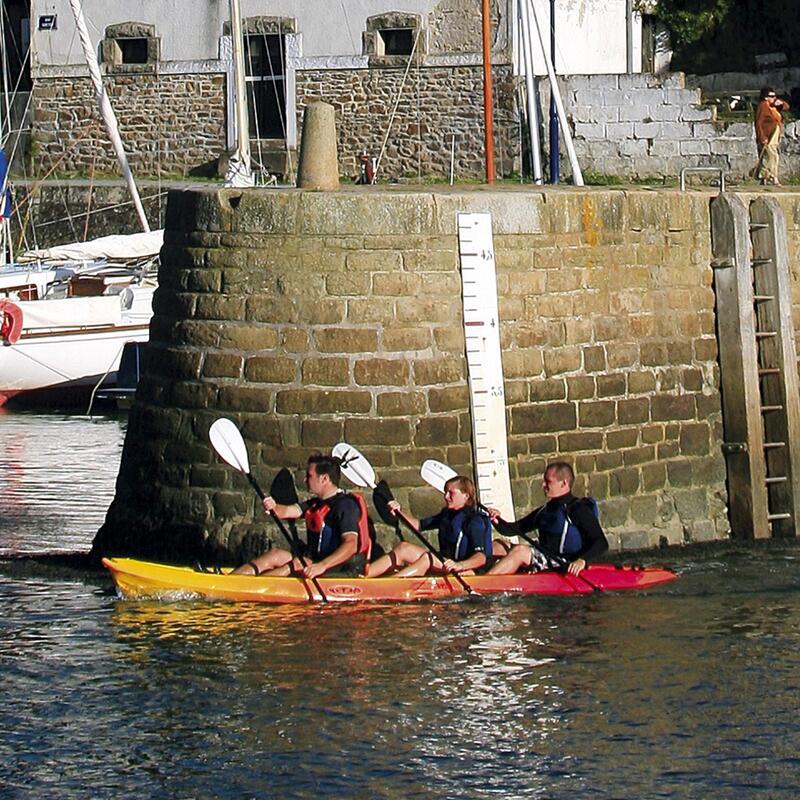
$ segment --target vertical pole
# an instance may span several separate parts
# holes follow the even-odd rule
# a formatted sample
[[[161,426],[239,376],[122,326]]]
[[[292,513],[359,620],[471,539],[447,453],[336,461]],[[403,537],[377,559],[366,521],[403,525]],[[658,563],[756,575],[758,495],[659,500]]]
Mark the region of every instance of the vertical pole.
[[[94,89],[99,110],[105,124],[110,139],[140,222],[144,231],[149,233],[150,229],[120,136],[116,117],[103,84],[95,50],[87,29],[81,5],[79,0],[69,0],[77,31]]]
[[[491,37],[489,7],[489,0],[482,0],[482,32],[483,54],[484,100],[485,154],[486,179],[488,184],[493,184],[494,180],[493,124],[493,98],[491,66]]]
[[[535,89],[531,29],[530,9],[527,2],[518,5],[518,12],[520,27],[520,48],[524,57],[528,113],[528,120],[531,149],[533,180],[535,184],[543,184],[539,131],[538,96]]]
[[[234,105],[236,129],[236,146],[229,162],[224,185],[241,187],[252,186],[254,182],[251,167],[251,159],[248,115],[245,84],[244,45],[240,3],[239,0],[229,0],[234,83]]]
[[[549,127],[550,143],[550,184],[559,184],[559,124],[555,97],[556,87],[551,84],[550,109],[550,123]],[[553,66],[553,73],[556,74],[556,46],[555,23],[555,6],[556,0],[550,0],[550,48],[551,52],[550,59]]]
[[[626,71],[629,75],[634,72],[633,63],[633,0],[626,0],[625,15],[626,13]]]

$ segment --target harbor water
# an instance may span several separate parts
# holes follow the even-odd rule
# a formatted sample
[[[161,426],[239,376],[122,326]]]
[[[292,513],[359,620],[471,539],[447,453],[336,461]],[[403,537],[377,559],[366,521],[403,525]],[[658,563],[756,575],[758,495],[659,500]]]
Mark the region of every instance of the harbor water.
[[[800,681],[800,548],[793,541],[756,546],[727,543],[646,554],[643,563],[665,563],[680,572],[680,580],[648,592],[568,598],[515,598],[398,606],[289,608],[198,602],[133,602],[117,599],[109,577],[75,567],[69,560],[20,559],[22,553],[87,551],[113,494],[125,420],[8,412],[0,416],[0,666],[4,696],[0,705],[0,795],[4,798],[166,797],[173,798],[753,798],[795,798],[798,793],[800,723],[795,709]]]

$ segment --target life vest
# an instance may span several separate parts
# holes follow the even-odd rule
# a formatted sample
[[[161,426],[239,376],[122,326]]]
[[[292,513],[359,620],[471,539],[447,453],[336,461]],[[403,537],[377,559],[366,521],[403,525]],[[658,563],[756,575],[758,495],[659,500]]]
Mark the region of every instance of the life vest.
[[[346,497],[350,497],[356,500],[359,508],[358,529],[358,545],[357,554],[363,554],[368,562],[370,559],[372,547],[372,537],[366,503],[362,495],[357,493],[347,493],[341,492],[325,500],[315,498],[303,514],[308,535],[309,547],[315,558],[323,558],[336,550],[341,544],[341,531],[337,531],[330,525],[325,523],[325,519],[334,504]]]
[[[542,506],[535,518],[535,524],[539,534],[539,543],[547,553],[570,557],[579,554],[583,548],[583,541],[579,530],[570,517],[570,511],[578,503],[584,502],[589,504],[595,516],[599,519],[599,508],[596,500],[590,497],[576,499],[568,504],[557,503],[554,509],[549,509],[548,505]]]
[[[439,544],[443,555],[457,561],[463,561],[477,552],[477,548],[473,549],[472,541],[467,533],[476,520],[480,528],[481,540],[483,545],[482,550],[488,561],[492,554],[492,529],[490,517],[482,511],[465,508],[451,515],[445,512],[442,517],[439,526]]]
[[[0,300],[0,338],[3,344],[7,344],[14,345],[19,339],[21,334],[23,323],[23,316],[21,308],[10,300],[4,298]]]

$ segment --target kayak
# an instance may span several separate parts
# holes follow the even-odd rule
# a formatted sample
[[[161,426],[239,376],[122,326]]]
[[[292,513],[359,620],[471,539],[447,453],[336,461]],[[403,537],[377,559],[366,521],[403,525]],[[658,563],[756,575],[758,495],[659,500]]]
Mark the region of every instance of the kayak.
[[[129,599],[156,599],[171,600],[197,598],[217,600],[279,604],[329,602],[343,603],[364,602],[408,602],[424,600],[442,600],[466,596],[468,592],[454,577],[445,575],[404,578],[394,576],[375,578],[321,577],[314,582],[296,577],[279,577],[230,574],[230,567],[217,573],[126,558],[103,558],[103,564],[112,574],[121,597]],[[468,576],[464,578],[475,595],[585,595],[600,591],[616,591],[646,588],[677,579],[677,574],[665,568],[596,564],[588,567],[577,577],[553,570],[530,574]]]

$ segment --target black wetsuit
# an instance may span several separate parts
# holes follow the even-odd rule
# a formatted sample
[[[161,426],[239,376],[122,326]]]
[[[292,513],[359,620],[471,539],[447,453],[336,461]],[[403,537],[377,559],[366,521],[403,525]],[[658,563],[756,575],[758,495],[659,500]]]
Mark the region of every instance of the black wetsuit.
[[[585,499],[578,498],[570,493],[559,497],[551,499],[543,506],[538,507],[522,518],[512,523],[499,519],[496,524],[499,533],[511,536],[536,531],[539,535],[539,546],[548,556],[557,558],[562,557],[570,561],[582,559],[588,562],[597,558],[608,550],[608,542],[589,501]],[[544,516],[550,518],[557,514],[565,513],[580,535],[580,546],[571,552],[562,554],[559,547],[560,532],[543,530],[539,527]]]

